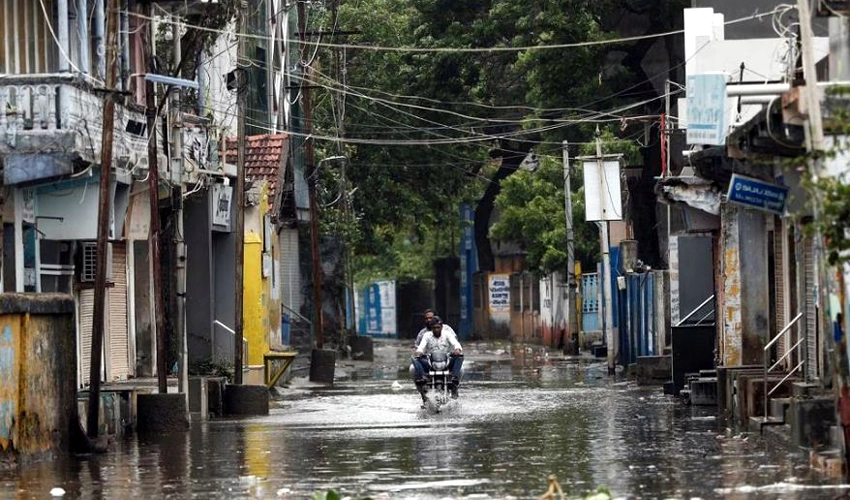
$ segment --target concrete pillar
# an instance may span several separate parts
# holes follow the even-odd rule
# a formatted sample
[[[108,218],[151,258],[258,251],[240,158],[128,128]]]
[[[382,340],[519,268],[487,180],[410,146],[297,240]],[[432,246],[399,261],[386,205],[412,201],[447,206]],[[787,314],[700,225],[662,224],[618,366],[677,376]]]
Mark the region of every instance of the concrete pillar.
[[[82,435],[77,410],[76,373],[77,369],[74,300],[69,294],[0,294],[0,452],[14,452],[20,455],[29,456],[71,452],[72,438]]]
[[[224,410],[226,415],[235,416],[257,416],[268,415],[269,411],[269,393],[266,387],[262,385],[237,385],[229,384],[225,386],[224,395]]]
[[[723,301],[719,303],[721,332],[721,361],[724,366],[733,366],[761,364],[763,359],[762,349],[770,335],[769,328],[769,313],[767,238],[764,215],[760,212],[726,204],[721,209],[720,261],[723,284]]]
[[[150,394],[138,394],[137,399],[137,429],[139,433],[157,434],[166,432],[185,431],[190,427],[186,416],[187,412],[186,395],[179,393],[152,393]]]
[[[184,238],[191,251],[187,253],[187,278],[186,291],[187,295],[186,314],[188,345],[189,366],[200,363],[213,361],[213,342],[214,322],[216,314],[214,295],[214,280],[215,276],[211,220],[211,201],[207,191],[186,199],[184,203]]]

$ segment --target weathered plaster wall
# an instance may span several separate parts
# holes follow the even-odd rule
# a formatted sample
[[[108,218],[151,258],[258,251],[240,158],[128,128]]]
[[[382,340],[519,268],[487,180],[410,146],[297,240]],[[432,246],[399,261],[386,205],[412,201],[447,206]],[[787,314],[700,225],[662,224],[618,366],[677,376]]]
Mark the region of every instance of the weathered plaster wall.
[[[0,298],[0,452],[12,451],[25,455],[68,451],[70,446],[71,425],[79,425],[76,404],[76,353],[73,297],[62,294],[42,294],[38,295],[2,294]]]
[[[723,300],[720,304],[722,315],[723,330],[721,336],[723,365],[736,366],[747,364],[760,364],[762,360],[762,349],[768,335],[769,313],[767,241],[764,216],[759,212],[724,204],[721,211],[721,259],[723,283]]]

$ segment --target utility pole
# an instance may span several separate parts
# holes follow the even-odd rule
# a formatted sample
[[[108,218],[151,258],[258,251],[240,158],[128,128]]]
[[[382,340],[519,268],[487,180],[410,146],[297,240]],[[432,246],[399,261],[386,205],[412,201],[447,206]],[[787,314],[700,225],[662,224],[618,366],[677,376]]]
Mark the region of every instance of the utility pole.
[[[150,224],[148,237],[152,278],[155,322],[156,360],[158,391],[161,395],[167,393],[167,370],[165,340],[165,329],[160,251],[159,180],[156,122],[157,112],[155,98],[155,85],[153,81],[147,79],[145,88],[146,100],[146,112],[148,135],[148,175],[150,214]],[[148,2],[146,14],[148,18],[147,34],[149,42],[150,53],[146,57],[147,72],[152,72],[155,42],[155,28],[153,20],[153,4]]]
[[[247,7],[247,0],[241,0],[238,24],[237,72],[237,170],[235,192],[236,216],[235,283],[234,354],[234,384],[239,385],[243,384],[243,322],[244,300],[244,231],[245,215],[244,211],[245,191],[245,173],[244,169],[245,159],[247,86],[246,69],[248,65],[246,58],[247,51],[245,34],[247,21],[246,17]]]
[[[303,71],[301,90],[304,109],[305,161],[308,187],[311,237],[313,296],[313,325],[316,338],[316,345],[319,350],[323,349],[324,343],[322,300],[322,273],[320,257],[317,193],[318,172],[315,166],[313,152],[313,140],[311,136],[311,96],[309,80],[310,68],[303,59],[303,52],[306,45],[306,16],[304,2],[299,0],[297,6],[299,29],[299,40],[301,44]]]
[[[668,178],[671,174],[670,169],[671,164],[670,143],[670,132],[671,128],[670,123],[671,101],[670,92],[670,79],[665,79],[665,114],[661,134],[663,139],[662,144],[662,148],[666,148],[666,150],[662,149],[663,161],[663,176]],[[667,246],[666,251],[668,271],[670,263],[670,242],[672,233],[671,228],[671,205],[667,202],[666,207],[667,231]]]
[[[562,145],[564,185],[565,203],[566,233],[567,241],[567,285],[568,289],[567,308],[567,316],[566,320],[568,337],[567,341],[571,340],[574,334],[578,331],[575,310],[576,309],[575,298],[576,289],[574,247],[574,232],[572,208],[571,193],[571,173],[568,146],[568,141],[564,140]],[[554,286],[552,289],[552,299],[554,305],[555,293]],[[576,354],[578,350],[578,343],[576,346]]]
[[[105,317],[106,280],[110,208],[110,191],[113,145],[116,73],[117,69],[117,18],[119,7],[119,0],[109,0],[107,7],[107,34],[106,55],[107,61],[105,97],[103,111],[103,120],[101,152],[101,168],[99,189],[96,250],[96,271],[90,362],[90,386],[88,402],[87,427],[87,436],[93,439],[98,437],[101,370],[101,355],[103,348]]]
[[[610,258],[609,254],[610,250],[608,220],[603,220],[599,222],[601,241],[601,250],[603,261],[603,280],[602,284],[604,296],[604,316],[603,325],[607,348],[607,357],[609,374],[615,373],[616,366],[615,349],[616,340],[613,334],[612,287]],[[598,167],[600,173],[604,172],[604,160],[602,149],[601,133],[597,125],[596,134],[596,148]]]
[[[186,323],[186,303],[187,257],[184,233],[184,221],[183,198],[184,190],[183,179],[184,167],[182,108],[182,88],[178,87],[173,94],[172,107],[172,143],[170,163],[172,171],[172,181],[178,184],[178,197],[175,218],[176,229],[175,234],[175,245],[176,257],[175,261],[177,285],[177,330],[179,351],[178,355],[179,363],[178,377],[179,391],[185,395],[187,411],[189,407],[188,400],[188,353]],[[180,28],[175,10],[174,15],[175,22],[172,26],[173,44],[173,60],[178,68],[182,67],[183,60]],[[177,77],[181,76],[178,71]]]
[[[834,349],[833,359],[835,366],[840,368],[833,371],[834,375],[833,383],[836,388],[836,406],[843,437],[843,447],[845,470],[845,481],[850,477],[850,431],[850,397],[850,377],[847,370],[850,366],[846,349]],[[830,53],[830,81],[850,81],[850,18],[843,16],[829,17]],[[843,295],[841,291],[846,289],[846,274],[843,270],[838,272],[837,286],[839,297]],[[844,323],[839,326],[847,333],[848,315],[844,310],[843,319]],[[843,304],[846,297],[842,297],[839,301]],[[830,311],[833,315],[838,311]]]
[[[797,5],[801,40],[802,66],[805,83],[802,98],[805,103],[808,125],[805,129],[806,146],[809,154],[813,155],[810,161],[810,173],[815,180],[822,174],[822,161],[817,155],[824,150],[824,139],[820,100],[817,84],[817,77],[813,47],[814,39],[811,26],[811,16],[808,0],[798,0]],[[831,326],[827,320],[829,308],[830,281],[825,266],[825,253],[823,249],[823,234],[816,224],[816,229],[814,237],[814,259],[817,272],[816,277],[817,301],[820,313],[815,319],[819,330],[825,332],[830,331]],[[816,189],[812,191],[812,211],[815,220],[820,220],[823,206],[821,195]],[[804,367],[803,376],[806,383],[811,382],[811,371],[813,367],[808,364]],[[809,342],[803,342],[803,359],[810,360]]]

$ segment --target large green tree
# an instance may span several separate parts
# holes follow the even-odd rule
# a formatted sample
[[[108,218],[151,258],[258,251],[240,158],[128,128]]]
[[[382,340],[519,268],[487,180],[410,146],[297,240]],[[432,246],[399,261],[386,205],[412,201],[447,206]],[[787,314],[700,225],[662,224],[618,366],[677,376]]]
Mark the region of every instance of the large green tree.
[[[324,143],[318,154],[328,156],[342,152],[350,159],[349,181],[358,188],[354,196],[356,254],[361,275],[428,275],[432,258],[452,253],[457,233],[457,203],[463,199],[476,205],[476,237],[481,268],[493,268],[489,229],[496,199],[530,150],[548,161],[560,158],[560,141],[589,142],[599,121],[619,121],[622,115],[659,112],[661,101],[614,114],[598,113],[658,95],[641,63],[658,39],[606,45],[574,45],[617,37],[624,24],[631,34],[669,31],[680,12],[683,0],[652,2],[633,0],[474,0],[461,2],[445,0],[349,0],[340,4],[335,27],[361,31],[345,40],[357,44],[438,49],[432,52],[351,49],[320,52],[313,81],[328,89],[316,92],[316,134],[332,136],[343,128],[346,137],[368,141],[345,144]],[[456,49],[475,47],[503,48],[549,46],[554,44],[574,44],[566,48],[463,52]],[[556,247],[556,222],[564,219],[562,212],[548,212],[551,246]],[[524,198],[508,195],[500,202],[505,213],[512,202],[525,203]],[[544,252],[540,256],[542,269],[558,260]],[[658,45],[674,60],[667,37]],[[631,134],[633,125],[623,121],[620,134]],[[317,11],[319,23],[335,17]],[[344,116],[339,95],[345,93]],[[502,231],[503,238],[520,236]],[[333,199],[336,191],[329,188],[328,197]],[[536,245],[521,241],[531,251]]]

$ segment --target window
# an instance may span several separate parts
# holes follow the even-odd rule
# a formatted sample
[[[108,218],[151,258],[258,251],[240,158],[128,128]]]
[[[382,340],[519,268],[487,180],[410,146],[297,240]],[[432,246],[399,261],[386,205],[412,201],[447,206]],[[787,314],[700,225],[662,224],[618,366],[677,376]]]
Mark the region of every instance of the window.
[[[80,282],[94,282],[96,277],[96,272],[97,250],[96,242],[84,242],[82,245],[82,267],[80,277]]]

